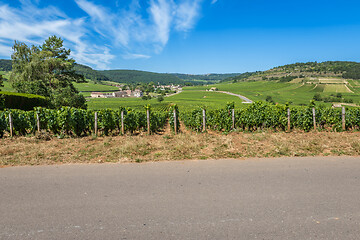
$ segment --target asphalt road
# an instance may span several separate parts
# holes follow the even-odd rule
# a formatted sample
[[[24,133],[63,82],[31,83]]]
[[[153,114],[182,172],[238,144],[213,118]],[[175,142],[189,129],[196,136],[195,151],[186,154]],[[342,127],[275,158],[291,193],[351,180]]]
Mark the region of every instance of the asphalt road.
[[[0,239],[360,239],[360,157],[327,157],[325,158],[265,159],[167,162],[136,164],[70,165],[30,167],[16,167],[0,169]]]
[[[246,97],[241,95],[229,92],[223,91],[217,91],[219,92],[234,96],[241,98],[243,101],[244,99],[243,103],[253,103],[253,101]]]

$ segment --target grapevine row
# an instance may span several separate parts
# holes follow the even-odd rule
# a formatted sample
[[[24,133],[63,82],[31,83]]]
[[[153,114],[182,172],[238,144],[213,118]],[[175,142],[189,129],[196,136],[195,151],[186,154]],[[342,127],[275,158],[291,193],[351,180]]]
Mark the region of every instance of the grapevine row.
[[[334,131],[349,130],[360,130],[360,108],[350,108],[346,110],[346,118],[342,113],[341,109],[310,105],[306,107],[302,106],[275,105],[264,102],[255,102],[247,107],[234,110],[234,103],[227,104],[225,108],[221,109],[204,111],[204,108],[199,108],[195,110],[187,112],[179,112],[177,105],[170,105],[165,111],[151,111],[151,106],[145,106],[145,111],[136,111],[129,109],[112,110],[108,109],[97,111],[97,130],[102,134],[106,135],[113,134],[143,132],[157,132],[165,128],[166,123],[169,122],[172,131],[180,131],[180,121],[188,128],[199,132],[209,129],[217,131],[229,132],[234,129],[245,131],[256,131],[264,129],[272,129],[281,131],[288,130],[289,127],[306,131],[310,131],[314,126],[320,130],[322,129]],[[58,110],[41,108],[36,108],[32,111],[24,111],[15,109],[0,111],[0,138],[6,131],[10,133],[10,115],[12,119],[12,129],[13,135],[24,135],[36,132],[38,128],[48,131],[54,134],[59,134],[81,136],[92,135],[95,131],[95,111],[64,107]],[[313,116],[314,110],[316,115],[315,124]],[[148,122],[147,111],[149,112],[149,124]],[[121,118],[123,112],[123,121]]]
[[[25,111],[13,109],[0,112],[0,137],[2,137],[5,131],[10,132],[9,118],[11,115],[13,127],[12,128],[14,135],[24,135],[37,132],[37,117],[39,120],[40,129],[52,132],[53,134],[57,134],[83,136],[90,135],[94,132],[95,120],[95,111],[64,107],[58,110],[41,108],[37,108],[33,111]],[[147,131],[147,115],[145,111],[136,111],[129,109],[124,109],[114,110],[107,109],[97,111],[97,123],[98,131],[102,132],[104,135],[115,134],[119,134],[121,131],[121,112],[123,112],[124,132],[134,133],[135,132]],[[156,132],[164,128],[167,120],[167,114],[164,112],[155,112],[149,111],[150,115],[150,132]]]
[[[342,131],[342,109],[311,105],[307,106],[296,106],[276,105],[264,102],[255,102],[246,108],[238,109],[234,111],[235,116],[234,129],[240,129],[244,131],[255,131],[263,129],[272,129],[285,131],[288,127],[288,120],[290,120],[290,128],[294,128],[305,131],[309,131],[314,128],[313,115],[313,107],[315,110],[316,118],[315,118],[317,129],[321,130]],[[225,108],[216,110],[206,110],[206,129],[227,132],[231,131],[233,127],[232,113],[233,105],[229,103]],[[195,110],[181,114],[181,119],[185,126],[195,131],[203,131],[203,107]],[[360,108],[351,108],[346,110],[345,130],[360,130]],[[290,115],[288,119],[288,108]]]

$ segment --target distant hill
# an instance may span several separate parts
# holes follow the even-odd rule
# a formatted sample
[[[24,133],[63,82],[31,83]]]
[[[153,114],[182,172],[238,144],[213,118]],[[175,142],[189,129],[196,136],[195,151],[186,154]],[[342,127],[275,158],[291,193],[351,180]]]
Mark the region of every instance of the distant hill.
[[[98,71],[93,69],[90,67],[80,64],[75,63],[74,68],[74,69],[77,73],[81,74],[87,79],[89,79],[95,81],[111,81],[110,79]]]
[[[258,73],[260,72],[246,72],[241,74],[240,74],[236,76],[232,76],[224,79],[220,82],[236,81],[234,82],[241,81],[242,81],[249,78],[250,77],[257,74]]]
[[[324,62],[317,62],[297,63],[276,67],[266,71],[240,73],[220,74],[208,74],[202,75],[186,74],[172,73],[174,74],[160,73],[132,70],[102,70],[104,71],[95,70],[90,67],[80,64],[75,64],[74,68],[76,72],[82,74],[88,79],[95,81],[109,81],[121,83],[136,83],[140,82],[147,83],[153,82],[163,84],[184,84],[188,82],[195,84],[210,84],[220,82],[225,82],[229,81],[233,82],[246,81],[257,81],[261,80],[287,82],[294,80],[296,78],[301,79],[305,79],[323,77],[332,77],[350,79],[360,79],[360,63],[347,61],[328,61]],[[12,67],[11,60],[0,59],[0,71],[11,71]]]
[[[12,64],[11,60],[4,59],[0,59],[0,71],[11,71],[12,69]]]
[[[105,70],[103,71],[97,71],[100,73],[104,75],[114,82],[125,83],[136,83],[140,82],[147,83],[154,82],[156,85],[157,83],[164,84],[184,84],[185,82],[176,76],[175,76],[171,74],[157,73],[141,71],[133,70]]]
[[[360,63],[356,62],[342,61],[328,61],[324,62],[317,62],[297,63],[276,67],[266,71],[261,71],[253,73],[249,77],[244,77],[244,75],[235,76],[224,80],[225,81],[248,81],[267,80],[271,81],[274,80],[278,80],[284,82],[290,81],[296,78],[302,78],[333,77],[349,79],[360,79]]]
[[[187,82],[201,82],[209,84],[219,82],[227,78],[237,76],[241,74],[239,73],[219,74],[214,73],[210,74],[188,74],[172,73],[172,75],[174,75],[183,80]]]
[[[141,71],[133,70],[107,70],[101,71],[92,69],[91,67],[80,64],[75,63],[74,68],[76,72],[85,76],[85,78],[95,81],[101,82],[102,81],[109,81],[123,83],[139,83],[137,82],[149,83],[151,82],[163,84],[184,84],[185,82],[176,76],[171,74],[156,73],[150,72]],[[11,60],[0,59],[0,71],[12,71],[12,65]]]

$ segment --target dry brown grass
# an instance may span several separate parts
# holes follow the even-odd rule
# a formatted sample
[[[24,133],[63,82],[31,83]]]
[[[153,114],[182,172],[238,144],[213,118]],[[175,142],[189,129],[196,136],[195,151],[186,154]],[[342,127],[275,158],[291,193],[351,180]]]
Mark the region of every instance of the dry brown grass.
[[[360,155],[360,132],[352,132],[335,133],[331,132],[307,133],[296,132],[288,133],[263,132],[259,133],[231,133],[227,135],[216,133],[201,134],[187,132],[177,135],[166,133],[159,135],[151,135],[100,137],[69,138],[61,139],[54,137],[48,141],[31,137],[4,138],[0,140],[0,166],[33,165],[75,163],[129,162],[198,159],[237,158],[260,157],[301,156],[353,155],[352,156]]]

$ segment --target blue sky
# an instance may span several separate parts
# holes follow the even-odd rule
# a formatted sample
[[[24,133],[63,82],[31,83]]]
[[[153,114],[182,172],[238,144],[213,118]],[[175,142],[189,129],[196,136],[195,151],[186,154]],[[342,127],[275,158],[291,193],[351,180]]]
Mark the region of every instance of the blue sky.
[[[264,70],[280,65],[297,62],[337,60],[360,61],[360,1],[304,0],[300,1],[238,0],[115,0],[111,1],[89,0],[0,0],[0,58],[10,59],[13,42],[17,40],[30,44],[40,45],[49,35],[56,35],[62,37],[66,47],[72,49],[72,56],[77,62],[88,65],[96,69],[133,69],[160,72],[201,73],[225,73]]]

